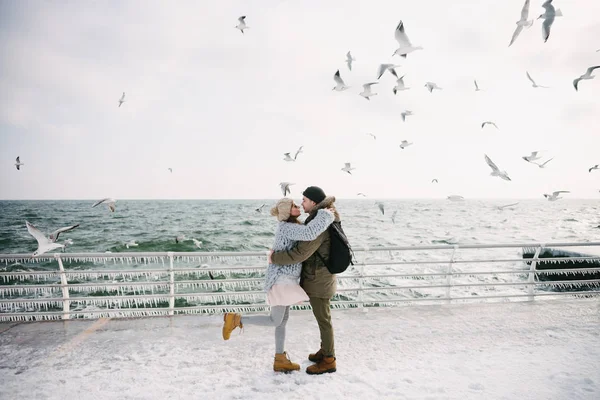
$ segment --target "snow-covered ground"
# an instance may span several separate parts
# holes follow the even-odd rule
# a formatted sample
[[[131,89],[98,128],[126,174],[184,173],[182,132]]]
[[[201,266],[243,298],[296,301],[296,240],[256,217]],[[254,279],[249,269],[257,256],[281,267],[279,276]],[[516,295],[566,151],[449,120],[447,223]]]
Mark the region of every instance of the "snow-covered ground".
[[[337,373],[321,376],[309,376],[303,372],[308,365],[307,354],[319,348],[318,329],[310,311],[293,312],[288,323],[287,349],[293,361],[301,363],[303,370],[287,375],[274,373],[271,368],[274,349],[272,328],[247,326],[242,334],[237,329],[227,343],[221,339],[221,316],[185,316],[121,320],[92,320],[33,323],[0,323],[0,399],[62,399],[373,399],[600,399],[600,300],[563,300],[554,301],[428,306],[411,306],[362,310],[335,310],[333,314],[336,333]]]

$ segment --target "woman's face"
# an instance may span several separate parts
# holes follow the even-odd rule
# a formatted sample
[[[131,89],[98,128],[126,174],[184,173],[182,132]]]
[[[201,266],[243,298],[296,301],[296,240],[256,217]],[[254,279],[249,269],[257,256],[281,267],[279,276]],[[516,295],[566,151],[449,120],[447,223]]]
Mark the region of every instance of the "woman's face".
[[[296,217],[300,216],[301,214],[301,212],[299,206],[294,203],[291,208],[290,215]]]

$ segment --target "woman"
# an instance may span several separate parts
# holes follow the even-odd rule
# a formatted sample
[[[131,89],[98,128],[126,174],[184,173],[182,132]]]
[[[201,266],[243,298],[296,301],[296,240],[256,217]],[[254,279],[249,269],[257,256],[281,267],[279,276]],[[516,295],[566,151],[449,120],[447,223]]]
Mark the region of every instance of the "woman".
[[[288,372],[301,369],[299,364],[291,362],[284,351],[285,333],[290,306],[310,299],[300,286],[299,281],[302,268],[301,263],[288,265],[281,265],[269,264],[266,272],[264,289],[267,293],[267,302],[271,307],[271,315],[263,315],[243,316],[238,313],[228,313],[224,314],[223,339],[228,340],[233,330],[246,324],[250,324],[275,327],[275,343],[276,351],[273,369],[277,372]],[[273,251],[283,251],[291,249],[297,241],[312,241],[327,229],[334,219],[334,213],[327,209],[319,210],[315,218],[306,225],[300,223],[297,218],[301,215],[299,207],[290,198],[282,198],[271,210],[271,215],[275,216],[279,222],[276,229],[275,238],[273,246]]]

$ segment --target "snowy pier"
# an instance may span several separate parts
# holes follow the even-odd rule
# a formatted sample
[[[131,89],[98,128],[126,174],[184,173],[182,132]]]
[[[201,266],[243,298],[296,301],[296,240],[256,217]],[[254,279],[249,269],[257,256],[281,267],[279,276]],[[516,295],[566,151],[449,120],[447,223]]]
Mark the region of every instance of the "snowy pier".
[[[307,399],[517,399],[590,400],[600,398],[600,302],[597,298],[523,302],[423,305],[399,307],[334,310],[332,314],[336,337],[337,373],[321,376],[309,376],[302,371],[311,363],[305,357],[319,347],[318,327],[310,311],[292,311],[288,325],[286,347],[291,359],[301,364],[302,370],[287,375],[272,372],[274,345],[272,328],[247,326],[241,335],[237,329],[228,342],[221,338],[222,317],[218,315],[184,315],[156,318],[77,320],[0,323],[0,399],[57,399]]]

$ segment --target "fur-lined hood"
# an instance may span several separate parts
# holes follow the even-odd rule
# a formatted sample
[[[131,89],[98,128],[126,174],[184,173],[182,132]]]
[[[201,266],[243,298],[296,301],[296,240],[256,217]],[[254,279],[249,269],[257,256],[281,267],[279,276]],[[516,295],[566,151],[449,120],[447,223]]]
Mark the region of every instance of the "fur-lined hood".
[[[331,208],[333,210],[335,221],[340,221],[340,216],[338,212],[335,207],[335,200],[336,200],[334,196],[328,196],[315,206],[311,211],[305,222],[306,223],[313,219],[319,209],[327,208]]]

